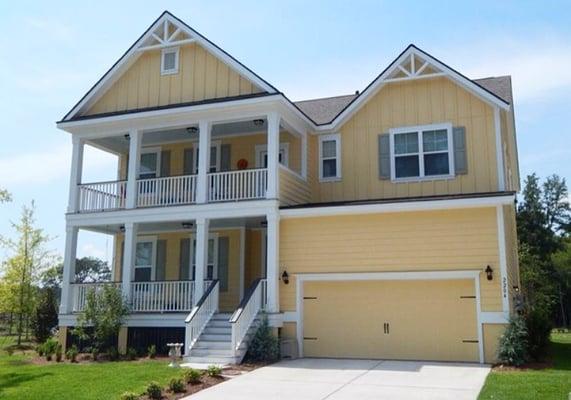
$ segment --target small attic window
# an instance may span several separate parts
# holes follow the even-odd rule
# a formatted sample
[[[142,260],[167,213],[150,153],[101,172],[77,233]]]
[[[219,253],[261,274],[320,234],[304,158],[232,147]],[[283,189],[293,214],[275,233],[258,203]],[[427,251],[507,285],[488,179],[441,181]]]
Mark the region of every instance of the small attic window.
[[[162,53],[161,62],[161,75],[174,74],[178,73],[179,57],[179,47],[175,48],[163,49]]]

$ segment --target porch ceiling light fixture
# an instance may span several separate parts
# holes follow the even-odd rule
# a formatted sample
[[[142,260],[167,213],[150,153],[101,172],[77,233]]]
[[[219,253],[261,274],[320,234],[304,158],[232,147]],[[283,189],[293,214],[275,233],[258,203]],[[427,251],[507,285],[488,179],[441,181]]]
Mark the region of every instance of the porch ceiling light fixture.
[[[126,232],[125,231],[125,227],[124,225],[120,225],[119,227],[119,231],[122,233]]]
[[[193,227],[193,223],[191,222],[182,222],[181,224],[184,229],[191,229]]]
[[[267,227],[267,220],[262,220],[264,221],[261,221],[260,225],[263,227]]]
[[[257,126],[262,126],[264,124],[264,120],[262,119],[257,119],[253,120],[254,125]]]
[[[129,134],[125,134],[124,136],[125,140],[130,140],[130,135]]]
[[[286,285],[289,284],[289,275],[285,269],[281,276],[282,280]]]
[[[193,134],[198,133],[199,129],[197,127],[191,126],[192,127],[187,127],[186,130],[189,134]]]
[[[490,265],[488,265],[485,270],[486,276],[488,281],[494,280],[493,279],[493,270]]]

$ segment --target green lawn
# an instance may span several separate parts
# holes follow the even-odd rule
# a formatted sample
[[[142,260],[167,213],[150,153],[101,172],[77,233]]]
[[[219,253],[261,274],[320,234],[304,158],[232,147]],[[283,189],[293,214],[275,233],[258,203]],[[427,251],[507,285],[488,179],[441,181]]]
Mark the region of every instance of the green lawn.
[[[64,399],[87,400],[116,400],[124,391],[133,391],[137,393],[142,393],[149,382],[154,380],[165,385],[172,376],[180,376],[181,372],[168,367],[165,360],[158,361],[108,362],[85,364],[53,363],[46,365],[34,365],[30,363],[30,356],[17,351],[10,357],[5,351],[0,350],[0,399],[5,400],[17,399],[40,400],[59,400]],[[7,339],[0,337],[0,349],[8,344]]]
[[[553,367],[542,370],[531,370],[512,372],[491,372],[480,395],[478,400],[485,400],[489,399],[500,400],[514,399],[521,400],[535,399],[548,400],[567,400],[571,389],[571,333],[552,334],[551,342],[550,355],[553,361]]]

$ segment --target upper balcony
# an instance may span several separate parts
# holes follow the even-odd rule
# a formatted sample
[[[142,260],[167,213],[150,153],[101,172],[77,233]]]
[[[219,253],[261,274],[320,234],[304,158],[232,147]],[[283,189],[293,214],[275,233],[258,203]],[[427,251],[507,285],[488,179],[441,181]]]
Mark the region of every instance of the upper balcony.
[[[270,199],[276,199],[288,204],[309,201],[309,188],[307,182],[307,145],[306,134],[297,132],[285,125],[277,115],[215,124],[204,121],[184,127],[132,130],[128,133],[104,135],[88,139],[84,139],[74,136],[74,145],[69,204],[69,213],[90,213],[129,209]],[[81,182],[84,143],[118,155],[117,180],[98,182]],[[283,183],[280,188],[280,176]]]

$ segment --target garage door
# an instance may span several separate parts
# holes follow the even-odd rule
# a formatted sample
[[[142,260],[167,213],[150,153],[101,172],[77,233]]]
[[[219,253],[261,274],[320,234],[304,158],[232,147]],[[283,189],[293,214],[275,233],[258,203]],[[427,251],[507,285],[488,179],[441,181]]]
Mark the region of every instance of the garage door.
[[[305,357],[331,357],[458,361],[478,361],[478,344],[475,291],[473,280],[450,280],[446,281],[362,281],[340,282],[308,282],[304,283],[303,314],[303,351]]]

